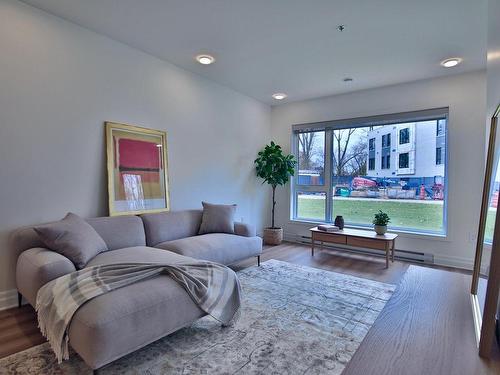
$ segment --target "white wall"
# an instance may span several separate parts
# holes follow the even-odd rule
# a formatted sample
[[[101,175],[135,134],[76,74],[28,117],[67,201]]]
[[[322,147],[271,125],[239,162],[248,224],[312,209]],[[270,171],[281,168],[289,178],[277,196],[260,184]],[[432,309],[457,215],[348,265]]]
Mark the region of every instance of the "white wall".
[[[500,0],[489,0],[488,19],[488,41],[487,78],[487,98],[488,122],[493,112],[500,103],[500,23],[498,19],[500,12]]]
[[[488,7],[488,38],[487,47],[488,51],[487,66],[487,129],[489,129],[491,117],[497,107],[500,103],[500,23],[498,20],[498,15],[500,15],[500,0],[489,0]],[[491,255],[491,248],[486,248],[482,259],[486,259],[488,266]],[[497,132],[496,147],[498,152],[500,141],[500,136]],[[499,301],[497,316],[500,316],[500,298]],[[482,263],[486,263],[484,260]]]
[[[449,107],[449,166],[448,235],[446,239],[412,235],[401,235],[396,244],[398,249],[434,254],[436,263],[472,268],[473,258],[480,206],[483,174],[485,137],[486,79],[484,71],[397,85],[340,95],[281,105],[273,108],[271,115],[272,137],[286,149],[290,151],[291,129],[292,124],[324,121],[443,107]],[[277,209],[278,225],[284,225],[286,237],[293,238],[295,234],[308,235],[309,224],[294,223],[290,221],[289,188],[279,190]]]
[[[174,210],[201,206],[201,200],[238,204],[237,218],[256,224],[259,229],[267,217],[268,190],[254,177],[253,161],[258,151],[270,139],[270,107],[238,93],[138,51],[19,2],[0,0],[0,305],[3,291],[15,288],[14,277],[16,255],[7,245],[8,234],[14,228],[61,218],[68,210],[87,217],[107,214],[107,193],[104,121],[109,120],[144,126],[167,131],[171,203]]]

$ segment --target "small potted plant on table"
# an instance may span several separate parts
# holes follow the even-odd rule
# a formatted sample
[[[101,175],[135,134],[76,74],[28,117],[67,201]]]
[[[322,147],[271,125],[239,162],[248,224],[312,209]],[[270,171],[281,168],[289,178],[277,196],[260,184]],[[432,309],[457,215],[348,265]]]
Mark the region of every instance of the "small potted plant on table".
[[[280,146],[271,141],[270,145],[266,145],[264,149],[258,153],[258,157],[255,161],[257,176],[263,179],[263,183],[268,183],[272,188],[272,219],[271,228],[264,228],[264,243],[271,245],[278,245],[282,242],[283,236],[283,229],[275,226],[275,208],[276,204],[275,195],[276,187],[284,185],[288,182],[289,178],[294,175],[294,170],[296,161],[293,155],[284,155]]]
[[[379,210],[379,212],[375,214],[373,222],[375,232],[379,235],[384,235],[387,231],[387,225],[390,221],[390,218],[387,213],[383,212],[384,211]]]

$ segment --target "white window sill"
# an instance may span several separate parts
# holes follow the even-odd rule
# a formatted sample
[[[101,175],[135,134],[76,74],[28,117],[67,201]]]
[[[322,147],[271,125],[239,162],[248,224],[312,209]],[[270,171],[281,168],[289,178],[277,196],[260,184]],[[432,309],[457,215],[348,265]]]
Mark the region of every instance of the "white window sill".
[[[445,234],[431,233],[418,232],[408,231],[397,229],[388,229],[389,232],[398,234],[406,238],[424,239],[433,240],[443,241],[448,242],[450,241],[449,237]],[[314,226],[312,225],[324,224],[324,222],[318,221],[311,221],[304,219],[290,219],[289,224],[309,225]],[[365,229],[363,230],[371,229],[371,227],[367,226],[354,225],[346,224],[345,227],[355,229]]]

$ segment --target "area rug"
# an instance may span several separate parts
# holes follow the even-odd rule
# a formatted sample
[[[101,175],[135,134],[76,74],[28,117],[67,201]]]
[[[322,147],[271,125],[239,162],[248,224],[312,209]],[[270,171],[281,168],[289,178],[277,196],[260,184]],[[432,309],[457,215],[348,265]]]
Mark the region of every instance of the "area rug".
[[[99,374],[140,374],[149,375],[172,374],[340,374],[355,352],[382,309],[394,291],[395,286],[365,279],[274,260],[270,260],[261,264],[238,272],[243,294],[241,317],[234,326],[223,328],[210,317],[202,318],[190,326],[180,330],[101,369]],[[61,366],[57,364],[48,344],[43,344],[0,360],[0,374],[89,374],[92,372],[74,352]]]

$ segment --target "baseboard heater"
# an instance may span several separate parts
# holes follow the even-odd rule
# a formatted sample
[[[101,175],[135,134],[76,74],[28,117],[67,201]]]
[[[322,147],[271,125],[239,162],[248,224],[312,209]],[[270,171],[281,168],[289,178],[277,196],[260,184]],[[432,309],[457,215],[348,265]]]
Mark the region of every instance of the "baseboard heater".
[[[431,254],[402,250],[395,249],[395,259],[426,264],[434,264],[434,256]],[[367,255],[385,257],[385,253],[379,250],[364,249],[356,248],[334,244],[329,243],[325,242],[322,246],[326,249],[330,249],[335,250],[342,249],[340,250],[358,254],[363,254]],[[293,235],[286,239],[289,241],[299,243],[311,246],[311,237],[309,236]],[[316,248],[320,250],[320,246],[317,243]]]

